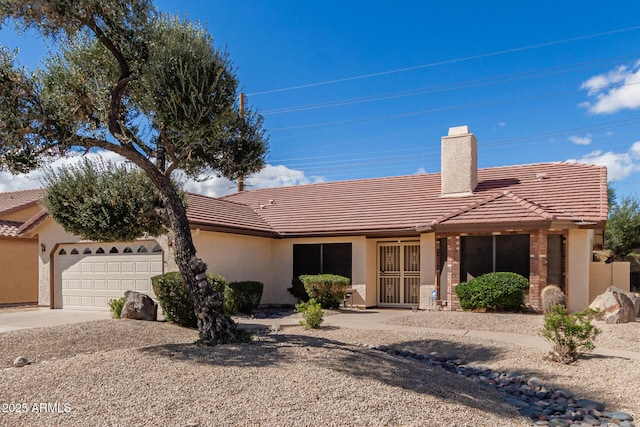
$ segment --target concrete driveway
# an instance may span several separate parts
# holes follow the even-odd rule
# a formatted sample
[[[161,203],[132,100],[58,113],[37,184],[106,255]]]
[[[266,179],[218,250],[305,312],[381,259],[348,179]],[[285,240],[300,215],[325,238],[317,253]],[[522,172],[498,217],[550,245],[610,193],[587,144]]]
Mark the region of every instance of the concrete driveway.
[[[21,309],[12,308],[0,309],[0,333],[19,329],[41,327],[84,322],[94,320],[109,319],[111,314],[107,311],[87,311],[65,310],[54,310],[47,308],[30,307]]]

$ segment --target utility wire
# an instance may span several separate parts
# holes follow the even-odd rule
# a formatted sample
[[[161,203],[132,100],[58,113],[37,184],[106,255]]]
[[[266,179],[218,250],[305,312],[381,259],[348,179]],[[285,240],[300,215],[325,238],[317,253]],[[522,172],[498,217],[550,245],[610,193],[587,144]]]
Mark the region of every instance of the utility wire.
[[[271,132],[299,129],[355,123],[393,119],[446,111],[469,108],[481,107],[509,103],[529,101],[567,95],[584,92],[597,91],[612,88],[617,88],[634,85],[639,85],[640,82],[628,83],[622,85],[616,84],[609,85],[596,88],[582,89],[571,91],[559,92],[528,97],[488,101],[479,103],[465,104],[431,109],[411,112],[372,117],[320,123],[299,125],[279,128],[270,129]]]
[[[629,58],[637,58],[640,54],[627,55],[549,68],[491,77],[448,84],[388,93],[358,97],[329,102],[303,105],[263,111],[261,114],[265,116],[279,114],[327,108],[364,103],[374,102],[413,96],[471,88],[525,80],[569,73],[607,66],[619,65],[625,63]]]
[[[282,88],[251,93],[247,96],[256,96],[301,89],[363,79],[380,76],[398,73],[462,62],[478,59],[497,56],[545,47],[605,36],[608,35],[632,31],[640,29],[640,25],[626,28],[597,33],[565,39],[553,41],[521,47],[514,48],[458,58],[430,63],[374,73],[360,75],[337,79]]]

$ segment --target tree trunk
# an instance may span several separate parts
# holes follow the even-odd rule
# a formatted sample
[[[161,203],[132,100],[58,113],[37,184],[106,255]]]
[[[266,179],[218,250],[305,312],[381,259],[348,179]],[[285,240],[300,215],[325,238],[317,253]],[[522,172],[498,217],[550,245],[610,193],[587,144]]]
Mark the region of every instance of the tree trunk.
[[[154,174],[153,180],[161,194],[167,211],[170,226],[175,236],[175,260],[193,299],[199,332],[199,344],[210,345],[233,343],[245,341],[246,333],[238,329],[236,323],[224,313],[224,292],[218,292],[210,286],[206,278],[206,265],[196,254],[187,217],[185,208],[179,195],[168,178],[160,174]]]

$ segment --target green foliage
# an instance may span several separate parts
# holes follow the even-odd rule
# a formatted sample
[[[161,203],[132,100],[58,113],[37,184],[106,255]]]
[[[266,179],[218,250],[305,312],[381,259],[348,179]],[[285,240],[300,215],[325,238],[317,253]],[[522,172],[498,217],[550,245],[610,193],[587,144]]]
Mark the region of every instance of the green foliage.
[[[466,282],[461,283],[455,288],[456,294],[460,302],[461,306],[464,310],[485,309],[490,309],[504,311],[518,311],[524,303],[524,296],[523,292],[529,288],[529,284],[528,280],[519,274],[508,272],[496,272],[483,275]]]
[[[541,335],[552,344],[553,348],[549,354],[549,358],[554,361],[564,363],[571,363],[577,360],[581,355],[594,349],[596,345],[592,342],[601,331],[591,324],[591,320],[598,314],[597,310],[589,309],[569,315],[564,307],[560,305],[556,305],[545,317],[544,327],[541,331]]]
[[[319,275],[302,275],[299,278],[304,285],[306,291],[311,298],[320,303],[321,306],[326,309],[333,309],[339,307],[344,298],[346,288],[350,286],[350,279],[342,276],[329,274],[321,274]]]
[[[48,188],[45,204],[49,214],[69,232],[88,240],[109,241],[128,241],[148,235],[157,236],[165,231],[162,218],[156,213],[164,207],[160,195],[143,172],[126,165],[119,166],[109,162],[93,163],[85,159],[76,166],[70,166],[56,172],[50,169],[45,173],[45,182]]]
[[[171,272],[152,277],[151,279],[154,292],[162,309],[166,320],[184,327],[197,328],[197,320],[195,315],[194,302],[180,272]],[[209,273],[206,276],[210,286],[217,292],[224,292],[226,280],[221,276]]]
[[[295,306],[295,311],[302,313],[304,321],[300,321],[300,325],[304,326],[308,329],[310,328],[314,329],[319,328],[324,319],[324,311],[320,303],[312,298],[307,302],[300,303]]]
[[[117,299],[110,299],[108,303],[109,309],[111,313],[111,317],[115,319],[119,319],[121,317],[121,313],[124,305],[125,300],[125,296]]]
[[[303,302],[307,302],[310,298],[310,297],[305,288],[305,286],[300,279],[300,277],[294,277],[292,280],[292,286],[287,289],[291,294],[299,300]]]
[[[637,248],[640,248],[640,203],[636,197],[627,196],[613,206],[610,211],[605,231],[605,247],[613,252],[614,257],[621,257],[627,255]]]
[[[225,291],[225,312],[231,314],[239,312],[249,314],[258,307],[262,296],[264,284],[256,281],[242,281],[240,282],[232,282],[227,285]]]

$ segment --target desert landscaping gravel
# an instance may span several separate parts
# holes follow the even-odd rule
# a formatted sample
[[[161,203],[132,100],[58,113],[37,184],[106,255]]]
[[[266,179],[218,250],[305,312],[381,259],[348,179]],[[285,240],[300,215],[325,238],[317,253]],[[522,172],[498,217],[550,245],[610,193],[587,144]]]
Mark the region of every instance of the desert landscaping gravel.
[[[107,320],[0,333],[0,404],[8,406],[0,415],[1,426],[225,426],[248,425],[283,426],[403,425],[408,426],[512,426],[531,425],[531,420],[520,416],[516,407],[506,403],[504,394],[426,364],[367,348],[361,344],[393,346],[400,349],[457,356],[467,363],[487,365],[495,371],[515,372],[540,378],[547,386],[569,390],[575,395],[601,401],[610,410],[625,411],[635,417],[640,416],[640,372],[635,361],[612,357],[588,357],[569,367],[542,360],[546,351],[496,342],[424,332],[399,332],[327,327],[312,331],[290,326],[278,332],[258,334],[251,343],[210,348],[193,345],[197,332],[165,323],[124,320]],[[489,314],[426,312],[393,318],[392,323],[429,327],[480,329],[484,327],[510,332],[515,325],[535,334],[542,321],[542,316]],[[625,340],[638,344],[638,323],[626,325],[607,325],[598,344],[625,349]],[[14,358],[21,355],[36,363],[20,368],[10,367]],[[16,403],[28,410],[16,414]]]

